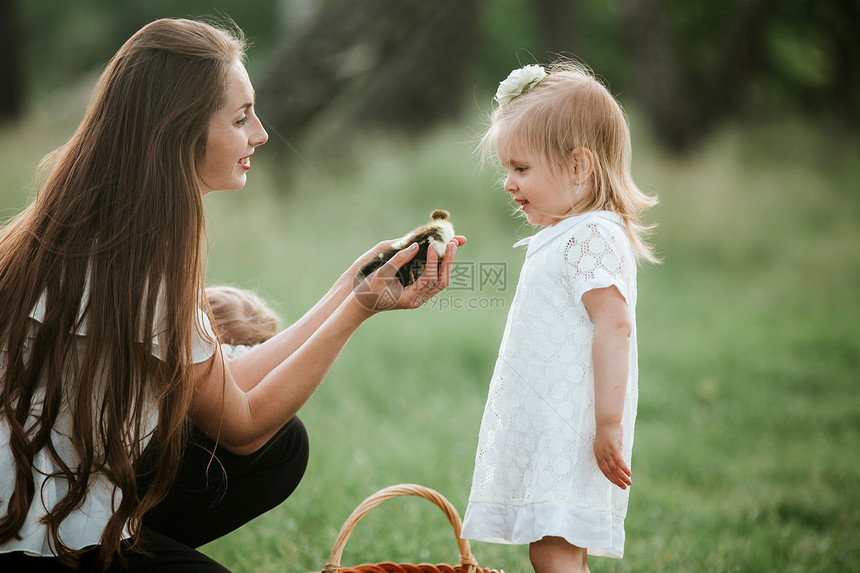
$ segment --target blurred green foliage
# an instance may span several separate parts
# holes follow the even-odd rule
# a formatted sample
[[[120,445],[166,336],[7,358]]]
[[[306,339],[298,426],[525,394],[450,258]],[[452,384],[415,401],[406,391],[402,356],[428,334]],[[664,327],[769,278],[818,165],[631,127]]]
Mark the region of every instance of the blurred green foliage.
[[[274,46],[289,36],[291,13],[291,0],[249,0],[240,4],[229,0],[79,0],[75,2],[17,2],[27,91],[32,97],[56,90],[103,66],[129,36],[146,23],[159,17],[232,18],[256,45],[250,54],[251,76],[262,70]],[[768,9],[762,70],[749,87],[755,114],[786,110],[806,112],[832,110],[856,121],[860,61],[854,52],[860,52],[856,31],[860,21],[860,8],[838,0],[783,0],[779,2],[762,1]],[[475,89],[487,90],[519,63],[545,62],[549,57],[535,0],[483,0],[475,54],[467,55]],[[725,33],[743,3],[699,0],[660,0],[657,5],[665,39],[685,76],[695,85],[711,72],[725,47]],[[569,45],[556,50],[583,60],[608,81],[614,93],[624,96],[630,94],[631,52],[642,47],[629,45],[622,3],[602,0],[577,0],[564,23],[571,29]]]
[[[693,157],[673,158],[662,153],[633,114],[634,178],[643,189],[662,198],[646,219],[659,223],[653,239],[665,263],[641,269],[637,314],[640,339],[640,396],[625,560],[590,559],[591,570],[622,573],[787,571],[791,572],[860,571],[860,459],[854,454],[860,447],[860,325],[855,291],[860,283],[858,142],[835,140],[812,123],[791,121],[723,130]],[[311,434],[311,461],[305,479],[288,502],[202,549],[232,570],[271,573],[320,571],[342,522],[364,497],[393,483],[417,482],[440,491],[463,513],[468,495],[481,412],[523,253],[511,243],[536,231],[511,214],[508,197],[489,174],[476,168],[468,129],[478,129],[480,119],[471,116],[464,126],[449,126],[414,143],[393,138],[369,138],[347,158],[291,149],[286,179],[274,169],[275,137],[257,153],[246,189],[206,196],[210,284],[231,283],[259,290],[290,322],[299,318],[358,255],[379,240],[400,235],[434,208],[446,208],[469,242],[457,252],[458,263],[505,263],[507,289],[447,291],[438,300],[503,300],[504,304],[442,309],[438,302],[416,311],[391,312],[373,318],[355,334],[324,383],[300,413]],[[447,520],[429,503],[412,497],[379,506],[356,529],[343,556],[346,564],[380,560],[456,562],[456,549]],[[33,117],[21,125],[0,130],[0,208],[5,219],[21,209],[32,192],[33,167],[42,154],[62,143],[74,126]],[[475,543],[472,548],[480,564],[513,572],[530,570],[525,547]]]
[[[265,53],[279,39],[281,19],[277,0],[248,0],[239,4],[230,0],[149,0],[142,2],[131,0],[77,0],[73,2],[19,2],[19,15],[24,32],[22,36],[26,75],[30,92],[36,95],[63,87],[96,70],[100,70],[128,38],[149,21],[166,17],[202,18],[207,17],[218,20],[232,19],[254,43],[255,49]]]
[[[853,191],[858,176],[857,143],[834,141],[802,121],[724,130],[695,155],[680,160],[660,153],[634,116],[634,175],[639,185],[662,200],[646,219],[659,223],[653,238],[665,263],[639,271],[640,398],[625,560],[590,559],[592,571],[633,572],[853,571],[860,567],[860,489],[857,485],[860,407],[855,389],[860,371],[860,322],[854,298],[860,275],[860,199]],[[456,228],[470,239],[456,256],[461,264],[492,262],[507,265],[507,289],[449,290],[436,298],[451,301],[504,299],[504,306],[441,308],[438,302],[418,311],[380,315],[361,327],[301,415],[312,433],[312,458],[307,477],[291,500],[249,525],[203,549],[233,568],[260,571],[320,571],[342,522],[366,495],[397,482],[416,482],[443,492],[462,513],[468,494],[481,411],[523,254],[510,244],[536,231],[510,214],[509,199],[489,174],[476,169],[463,128],[449,127],[411,144],[391,138],[369,139],[346,163],[312,153],[292,160],[289,184],[265,168],[256,171],[246,190],[207,197],[211,243],[209,280],[257,287],[272,295],[288,318],[296,319],[360,251],[381,238],[397,236],[436,207],[450,209]],[[450,527],[434,507],[414,497],[375,508],[356,529],[345,551],[345,564],[386,560],[455,562],[456,554]],[[530,571],[525,547],[475,543],[472,547],[480,565],[513,571]]]
[[[682,158],[666,156],[649,136],[645,121],[630,104],[636,182],[662,201],[646,218],[659,224],[654,240],[665,263],[641,270],[639,309],[641,392],[626,557],[622,562],[592,559],[591,569],[607,572],[860,571],[860,462],[855,452],[860,448],[860,329],[856,293],[860,281],[859,148],[856,139],[837,137],[800,113],[817,107],[816,87],[829,86],[841,64],[832,57],[848,23],[835,21],[834,3],[787,0],[776,4],[781,19],[768,29],[769,77],[751,91],[761,120],[721,128],[698,152]],[[543,60],[539,23],[526,0],[487,0],[473,72],[477,86],[466,119],[416,140],[370,137],[344,158],[274,136],[257,156],[245,190],[208,196],[209,281],[258,288],[291,321],[299,317],[354,258],[377,241],[400,235],[434,208],[446,208],[469,241],[458,253],[458,262],[501,262],[508,268],[507,292],[444,292],[440,300],[511,298],[523,255],[509,245],[535,231],[509,214],[508,197],[472,158],[473,132],[482,129],[475,108],[487,107],[495,84],[515,63]],[[377,316],[360,329],[302,414],[312,436],[312,458],[305,481],[286,504],[203,549],[235,570],[302,573],[322,568],[340,525],[363,497],[395,482],[417,482],[439,490],[462,512],[467,499],[480,418],[507,308],[430,308]],[[130,34],[154,17],[226,13],[258,44],[251,54],[252,73],[280,37],[283,22],[276,1],[250,0],[238,11],[226,2],[147,2],[81,0],[65,7],[21,1],[33,91],[47,93],[104,64]],[[381,560],[453,562],[456,557],[450,530],[436,510],[415,499],[377,510],[358,528],[347,549],[346,563]],[[4,220],[20,210],[33,192],[34,167],[40,157],[63,143],[75,126],[55,109],[0,130],[0,214]],[[579,5],[580,54],[627,100],[623,31],[617,2],[583,0]],[[683,47],[684,65],[707,70],[719,26],[728,19],[730,4],[665,0],[667,30]],[[475,543],[473,550],[482,566],[529,571],[525,548]],[[289,147],[286,161],[271,162],[276,147]]]

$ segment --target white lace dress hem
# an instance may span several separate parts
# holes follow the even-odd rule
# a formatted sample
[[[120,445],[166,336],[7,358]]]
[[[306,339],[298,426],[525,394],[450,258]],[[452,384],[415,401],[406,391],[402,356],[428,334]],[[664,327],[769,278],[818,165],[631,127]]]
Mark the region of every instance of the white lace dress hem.
[[[624,536],[624,517],[607,512],[601,512],[571,505],[550,502],[536,503],[520,506],[506,504],[471,503],[467,506],[461,538],[503,544],[527,544],[541,539],[546,536],[562,537],[574,546],[587,548],[589,555],[618,558],[623,558]]]

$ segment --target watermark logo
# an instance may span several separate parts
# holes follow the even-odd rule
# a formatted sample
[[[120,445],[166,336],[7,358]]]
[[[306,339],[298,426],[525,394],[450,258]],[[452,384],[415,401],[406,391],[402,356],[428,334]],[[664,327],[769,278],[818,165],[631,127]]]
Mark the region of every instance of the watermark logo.
[[[497,310],[506,308],[506,299],[503,297],[469,296],[454,296],[443,292],[429,299],[421,308],[444,311],[450,309],[455,310]]]
[[[448,291],[455,291],[481,292],[488,291],[505,292],[507,288],[507,267],[505,262],[479,262],[469,261],[461,262],[455,261],[452,266],[451,279]]]
[[[452,265],[449,287],[448,288],[449,291],[470,291],[474,289],[474,262],[459,262],[455,261]]]
[[[507,263],[503,262],[469,261],[455,261],[452,266],[451,278],[449,286],[446,290],[427,301],[424,307],[436,310],[485,310],[504,309],[507,303],[506,299],[503,295],[507,289]]]
[[[480,275],[480,290],[485,290],[485,288],[493,288],[498,292],[505,292],[507,289],[507,265],[503,262],[488,262],[486,263],[480,263],[479,267]]]

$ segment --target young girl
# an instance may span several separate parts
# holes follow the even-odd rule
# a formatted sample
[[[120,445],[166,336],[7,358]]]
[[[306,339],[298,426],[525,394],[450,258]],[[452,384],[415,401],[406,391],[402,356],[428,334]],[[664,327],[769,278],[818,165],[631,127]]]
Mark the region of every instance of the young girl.
[[[628,493],[632,480],[630,465],[638,390],[635,316],[637,260],[655,260],[641,238],[638,212],[656,202],[636,188],[629,171],[631,154],[629,132],[622,110],[606,89],[582,66],[559,62],[548,72],[535,64],[515,71],[499,87],[489,129],[482,140],[482,150],[494,149],[507,173],[504,187],[529,222],[544,229],[514,246],[527,245],[525,260],[504,333],[481,426],[471,493],[464,521],[463,538],[502,543],[529,544],[531,562],[537,573],[587,571],[586,554],[622,557]]]
[[[414,244],[354,288],[355,272],[391,242],[383,242],[358,259],[307,314],[284,331],[232,361],[223,356],[204,310],[204,196],[211,191],[243,188],[255,149],[268,140],[254,109],[254,91],[243,63],[244,48],[241,36],[190,20],[158,20],[144,27],[123,45],[103,73],[80,128],[54,155],[34,202],[0,232],[0,468],[0,571],[227,571],[193,549],[234,529],[283,501],[298,485],[307,463],[308,439],[296,413],[316,389],[353,332],[371,315],[390,308],[414,308],[447,286],[454,254],[463,237],[452,240],[440,266],[431,248],[424,277],[405,290],[393,275],[418,251]]]
[[[205,291],[210,310],[209,316],[221,342],[221,348],[228,358],[235,358],[276,335],[281,329],[281,321],[277,314],[262,298],[253,291],[230,286],[229,285],[207,287]]]

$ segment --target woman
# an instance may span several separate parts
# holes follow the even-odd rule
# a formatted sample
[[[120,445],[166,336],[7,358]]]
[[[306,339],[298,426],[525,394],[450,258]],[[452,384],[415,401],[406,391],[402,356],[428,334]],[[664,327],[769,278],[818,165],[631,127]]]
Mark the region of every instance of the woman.
[[[83,121],[71,140],[51,156],[49,173],[35,201],[0,233],[0,410],[0,570],[37,570],[226,571],[193,549],[233,529],[284,500],[298,484],[307,461],[307,436],[295,414],[317,387],[350,336],[365,319],[383,309],[416,307],[448,285],[454,252],[466,239],[456,236],[439,266],[434,252],[428,256],[428,270],[419,282],[404,290],[392,275],[416,253],[407,249],[353,290],[353,277],[358,267],[388,244],[380,243],[345,272],[315,307],[289,329],[232,362],[217,350],[216,337],[204,312],[204,222],[202,197],[211,190],[243,187],[254,152],[268,137],[254,111],[254,92],[243,64],[243,38],[206,24],[185,20],[159,20],[143,28],[121,48],[104,72]]]

